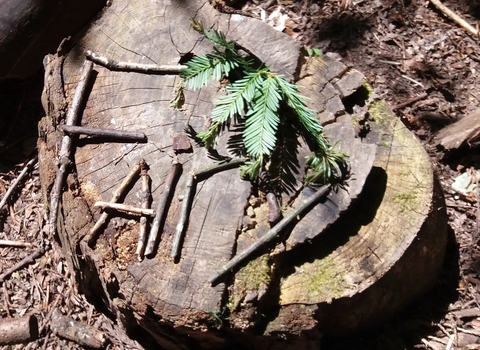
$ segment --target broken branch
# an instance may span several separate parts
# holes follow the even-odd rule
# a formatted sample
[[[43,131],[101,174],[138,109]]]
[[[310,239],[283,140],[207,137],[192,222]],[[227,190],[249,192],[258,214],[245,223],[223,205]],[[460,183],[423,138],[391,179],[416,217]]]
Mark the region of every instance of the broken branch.
[[[445,127],[436,133],[433,140],[434,144],[440,144],[446,149],[455,149],[460,147],[465,141],[468,142],[476,137],[480,132],[480,109],[478,109],[465,116],[454,123]]]
[[[129,186],[140,174],[140,170],[145,161],[143,159],[135,165],[131,170],[123,181],[117,189],[113,192],[112,197],[110,202],[114,203],[118,202]],[[89,246],[93,245],[99,230],[106,222],[108,218],[108,213],[103,212],[100,217],[85,239],[86,239]]]
[[[9,345],[18,344],[33,340],[38,337],[38,322],[37,318],[33,315],[29,315],[23,317],[6,319],[0,321],[0,345]]]
[[[448,17],[475,36],[478,37],[480,33],[462,18],[451,10],[446,6],[442,4],[440,0],[430,0],[430,2]]]
[[[80,345],[93,348],[101,348],[107,343],[107,339],[104,333],[99,330],[86,325],[69,317],[63,316],[59,310],[55,309],[53,312],[50,326],[52,330],[57,336],[74,341],[75,342]]]
[[[2,209],[10,197],[17,187],[21,182],[37,161],[37,157],[35,157],[29,161],[19,175],[16,180],[12,183],[10,187],[6,192],[0,203],[0,210]]]
[[[146,209],[120,203],[109,202],[97,201],[93,206],[98,207],[104,210],[114,210],[128,214],[132,215],[136,215],[154,217],[156,212],[152,209]]]
[[[179,221],[176,228],[176,232],[173,240],[171,254],[171,258],[177,259],[179,255],[181,243],[188,218],[196,182],[194,179],[208,176],[218,172],[230,169],[245,163],[245,159],[241,158],[236,159],[231,159],[222,163],[216,163],[206,168],[191,174],[187,180],[186,185],[183,202],[181,208]]]
[[[324,197],[328,193],[331,188],[330,183],[321,187],[309,198],[289,215],[281,220],[280,222],[266,233],[254,243],[238,254],[228,262],[216,273],[210,277],[208,281],[213,284],[217,282],[221,277],[229,271],[237,268],[242,263],[276,237],[300,215],[305,213],[318,203],[318,201]]]
[[[125,62],[112,60],[98,55],[91,50],[87,50],[85,54],[88,60],[112,70],[128,71],[145,73],[168,74],[178,74],[181,70],[187,67],[183,65],[166,65],[146,64]]]
[[[65,135],[62,140],[61,149],[59,155],[59,167],[50,196],[50,215],[49,220],[50,234],[54,235],[56,231],[57,220],[60,198],[63,186],[66,179],[68,166],[70,165],[70,161],[72,149],[72,139],[69,135]],[[65,123],[68,125],[75,125],[78,121],[80,113],[80,107],[83,105],[87,89],[93,70],[93,63],[86,60],[84,63],[81,76],[74,95],[70,109],[68,111]]]
[[[237,167],[244,164],[246,160],[247,159],[241,158],[234,158],[236,159],[232,159],[226,160],[220,163],[216,163],[204,169],[195,172],[194,175],[195,177],[200,178],[206,177],[216,173]]]
[[[164,224],[168,210],[168,205],[171,199],[173,193],[174,185],[178,179],[182,165],[179,163],[174,163],[165,181],[165,185],[162,193],[159,198],[155,217],[153,221],[145,253],[146,256],[153,254],[155,247],[157,243],[158,234],[160,229]]]
[[[182,239],[186,224],[188,220],[189,212],[195,186],[195,174],[189,174],[186,184],[183,201],[181,207],[179,221],[176,227],[176,230],[172,245],[171,256],[172,258],[177,259],[180,252],[180,248]]]
[[[65,133],[73,135],[79,134],[96,137],[103,137],[115,139],[126,142],[147,142],[147,137],[144,133],[138,132],[134,132],[115,130],[112,129],[94,128],[80,126],[68,125],[63,125],[59,128]]]
[[[30,264],[34,263],[36,259],[40,257],[45,253],[46,249],[44,248],[39,248],[32,254],[26,257],[6,271],[0,275],[0,283],[3,283],[7,277],[8,277],[13,273],[27,265]]]
[[[409,99],[403,102],[392,107],[393,112],[394,111],[405,107],[410,105],[427,97],[428,95],[427,93],[423,93],[419,95]]]
[[[141,173],[141,181],[142,187],[140,195],[141,197],[141,209],[150,209],[151,201],[151,190],[150,186],[151,182],[150,176],[148,174],[148,168],[145,163]],[[140,219],[139,240],[136,252],[140,261],[142,260],[148,236],[147,225],[148,225],[146,216],[142,215]]]

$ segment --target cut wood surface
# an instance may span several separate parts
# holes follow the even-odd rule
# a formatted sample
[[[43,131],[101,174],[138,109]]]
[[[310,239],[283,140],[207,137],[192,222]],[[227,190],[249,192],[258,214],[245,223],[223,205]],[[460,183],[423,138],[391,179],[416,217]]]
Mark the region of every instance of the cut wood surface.
[[[327,122],[326,133],[334,143],[350,156],[351,178],[301,219],[271,254],[263,254],[214,287],[207,279],[234,255],[268,230],[268,204],[251,196],[251,183],[240,179],[238,169],[230,169],[197,181],[185,234],[178,260],[170,258],[172,240],[180,213],[187,177],[215,163],[202,148],[192,142],[192,151],[175,154],[172,141],[189,126],[198,132],[207,128],[214,100],[222,93],[218,83],[195,92],[186,92],[184,110],[173,110],[169,105],[179,80],[178,76],[115,71],[95,65],[96,75],[81,122],[82,126],[143,132],[149,141],[141,144],[85,143],[76,149],[75,162],[80,189],[75,192],[71,182],[64,198],[63,215],[65,222],[60,234],[68,234],[71,253],[80,244],[88,266],[78,267],[78,258],[72,262],[84,275],[82,285],[86,293],[93,293],[93,286],[100,287],[107,306],[122,319],[135,319],[166,349],[186,349],[192,345],[216,349],[236,339],[252,348],[275,344],[276,348],[288,348],[279,332],[304,342],[302,335],[308,333],[311,341],[316,342],[316,332],[347,331],[367,325],[398,309],[431,285],[441,265],[446,239],[446,229],[440,197],[435,197],[433,173],[427,156],[420,144],[380,101],[347,114],[344,104],[352,93],[365,94],[364,77],[331,57],[310,58],[300,67],[299,45],[293,40],[256,19],[218,13],[209,4],[194,0],[157,2],[116,0],[86,32],[66,58],[63,69],[66,97],[71,98],[77,85],[86,49],[110,59],[137,63],[178,64],[186,53],[200,54],[211,50],[211,44],[190,27],[190,18],[201,19],[206,27],[215,27],[275,70],[290,78],[300,77],[299,83],[322,122]],[[156,208],[169,172],[176,161],[182,164],[182,171],[170,204],[164,227],[160,228],[157,253],[139,263],[135,254],[138,236],[138,222],[113,217],[92,248],[79,241],[95,223],[84,210],[86,206],[96,219],[101,215],[94,202],[110,200],[114,190],[140,159],[146,159],[152,183],[152,208]],[[295,187],[300,192],[282,195],[286,215],[312,194],[299,180]],[[123,200],[125,204],[140,206],[138,181]],[[371,131],[364,140],[357,137],[359,124],[371,123]],[[231,337],[216,333],[216,328],[225,324],[228,314]],[[228,155],[227,135],[220,137],[219,154]],[[254,337],[247,330],[262,327],[265,338]],[[40,149],[51,154],[54,142],[48,140]],[[302,147],[299,151],[300,167],[308,151]],[[75,220],[72,207],[83,215]],[[268,319],[257,318],[264,313]]]
[[[97,200],[110,198],[111,192],[127,173],[130,166],[141,157],[149,164],[154,201],[153,207],[175,158],[172,148],[173,138],[189,125],[198,131],[205,130],[209,115],[218,94],[218,85],[186,94],[185,111],[175,111],[169,105],[179,78],[175,75],[160,76],[137,73],[113,72],[98,66],[98,74],[85,110],[82,125],[92,127],[112,127],[143,132],[148,136],[148,143],[135,146],[118,144],[97,144],[84,146],[76,152],[76,165],[87,201],[91,204]],[[200,2],[139,2],[133,3],[116,1],[92,27],[66,59],[64,73],[67,90],[74,88],[78,77],[78,66],[84,59],[82,53],[88,49],[114,60],[162,64],[178,64],[182,54],[190,53],[199,54],[211,50],[211,44],[191,28],[190,19],[194,14],[208,27],[218,24],[218,29],[226,33],[230,40],[235,40],[276,70],[290,77],[294,74],[299,56],[297,43],[256,20],[237,16],[220,15],[210,5]],[[250,194],[250,184],[240,179],[237,168],[214,175],[198,184],[179,263],[175,264],[163,254],[170,249],[173,230],[178,219],[181,196],[187,176],[181,176],[177,186],[177,193],[171,204],[164,232],[160,237],[159,252],[154,259],[147,259],[140,265],[129,259],[124,263],[128,268],[133,289],[132,302],[142,304],[149,298],[148,304],[156,305],[156,312],[182,319],[182,310],[196,310],[204,312],[220,308],[225,287],[223,283],[213,288],[207,281],[213,271],[231,258],[235,244],[236,232],[240,229],[245,205]],[[178,154],[178,160],[183,166],[183,175],[203,169],[211,162],[204,150],[197,147],[193,153]],[[99,240],[97,251],[109,249],[110,242]],[[125,202],[138,204],[134,195],[128,195]],[[168,267],[159,269],[159,262],[168,262]],[[116,157],[128,152],[119,162],[115,163]],[[260,42],[254,39],[259,35],[266,38]],[[154,273],[145,278],[146,271]],[[135,187],[130,193],[137,192]],[[127,231],[123,235],[133,234]]]

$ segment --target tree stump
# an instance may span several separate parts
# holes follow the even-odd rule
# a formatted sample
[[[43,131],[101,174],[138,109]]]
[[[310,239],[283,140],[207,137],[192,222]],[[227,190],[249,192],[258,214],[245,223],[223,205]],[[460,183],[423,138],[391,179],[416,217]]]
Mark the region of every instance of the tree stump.
[[[266,203],[252,195],[251,183],[241,180],[237,168],[220,172],[197,184],[180,258],[176,262],[170,256],[171,241],[179,215],[187,174],[198,171],[213,163],[202,148],[193,143],[193,151],[175,154],[172,149],[174,137],[184,134],[187,125],[198,131],[206,130],[214,101],[221,93],[219,84],[186,93],[183,111],[169,107],[179,76],[119,72],[98,66],[82,119],[83,126],[145,132],[149,142],[136,144],[106,143],[80,138],[75,154],[75,176],[69,176],[58,226],[62,242],[84,292],[92,297],[98,296],[126,324],[139,323],[165,349],[220,348],[235,343],[250,348],[286,348],[319,341],[321,333],[350,332],[383,320],[433,285],[442,263],[446,242],[446,216],[440,189],[435,182],[428,156],[414,136],[397,120],[384,102],[368,99],[369,89],[362,74],[329,56],[305,59],[293,39],[272,29],[257,19],[219,13],[208,4],[196,0],[174,1],[138,1],[116,0],[85,33],[66,58],[61,70],[67,103],[74,92],[87,49],[114,60],[139,63],[178,64],[184,55],[210,52],[211,45],[190,27],[190,17],[202,20],[206,28],[214,26],[277,72],[296,79],[323,123],[330,139],[349,155],[352,175],[344,189],[339,188],[298,221],[272,252],[265,252],[216,285],[208,284],[208,278],[234,255],[268,230]],[[138,221],[114,215],[92,249],[82,240],[100,213],[93,205],[96,200],[108,201],[116,187],[141,158],[149,165],[154,209],[175,158],[183,165],[183,172],[176,186],[156,254],[139,262],[135,254],[138,237]],[[52,126],[53,110],[42,122],[43,137],[39,142],[42,181],[45,188],[51,186],[54,148],[59,135]],[[282,197],[286,215],[313,192],[298,181],[293,192]],[[125,203],[140,206],[140,186],[137,182],[124,199]],[[228,133],[221,138],[218,151],[227,154]],[[300,163],[309,150],[302,148],[299,152]]]

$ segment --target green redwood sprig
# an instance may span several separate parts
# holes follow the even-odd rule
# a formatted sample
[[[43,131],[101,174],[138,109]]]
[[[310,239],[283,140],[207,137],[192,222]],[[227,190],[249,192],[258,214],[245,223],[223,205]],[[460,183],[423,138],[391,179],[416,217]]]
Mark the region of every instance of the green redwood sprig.
[[[309,168],[304,182],[322,184],[344,176],[347,156],[333,147],[324,136],[322,127],[312,110],[307,107],[297,85],[289,82],[283,75],[275,73],[262,64],[258,67],[254,61],[244,58],[237,50],[234,42],[227,41],[224,34],[215,30],[205,30],[200,22],[193,22],[192,26],[214,44],[213,52],[195,56],[184,64],[188,67],[181,70],[180,75],[183,79],[182,87],[195,90],[207,85],[212,79],[219,80],[226,78],[231,82],[225,89],[226,94],[217,99],[211,117],[211,126],[205,131],[196,135],[208,149],[213,149],[221,132],[234,116],[244,116],[245,124],[242,137],[244,150],[249,160],[241,169],[241,175],[253,180],[258,177],[262,169],[280,167],[276,173],[284,173],[281,157],[274,157],[279,148],[279,144],[285,144],[284,140],[278,140],[277,137],[285,137],[285,132],[279,133],[280,124],[290,124],[295,137],[301,136],[313,153],[305,160]],[[294,114],[294,119],[285,120],[284,113]],[[237,78],[232,77],[234,71]]]

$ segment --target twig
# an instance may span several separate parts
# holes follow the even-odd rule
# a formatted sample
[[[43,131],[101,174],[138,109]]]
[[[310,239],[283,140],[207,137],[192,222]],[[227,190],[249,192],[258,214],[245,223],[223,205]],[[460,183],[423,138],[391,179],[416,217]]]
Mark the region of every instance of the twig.
[[[402,42],[400,43],[395,39],[393,39],[393,40],[402,51],[402,59],[403,71],[405,71],[405,60],[406,62],[405,55],[405,47],[403,39],[402,38]]]
[[[98,55],[91,50],[87,50],[85,54],[88,59],[95,63],[103,66],[111,70],[129,71],[136,72],[148,73],[167,74],[178,74],[181,70],[187,67],[184,65],[167,65],[145,64],[125,62],[112,60]]]
[[[436,325],[447,337],[451,337],[449,336],[451,335],[447,330],[441,323],[437,323]]]
[[[59,154],[59,167],[50,196],[50,215],[49,220],[50,234],[54,235],[56,231],[57,219],[60,198],[64,182],[65,182],[67,174],[67,169],[70,164],[70,161],[72,149],[72,139],[69,135],[65,135],[62,140],[61,150]],[[65,124],[70,125],[75,125],[78,121],[80,113],[80,109],[84,102],[86,92],[93,70],[93,63],[86,60],[84,63],[81,76],[74,95],[70,109],[68,111]]]
[[[451,10],[446,6],[439,1],[441,0],[430,0],[430,2],[448,17],[475,36],[479,37],[479,32],[468,23],[462,18]]]
[[[406,75],[401,75],[402,77],[419,86],[423,88],[424,88],[424,85],[421,83],[417,81],[412,78],[411,78]]]
[[[5,306],[5,310],[7,315],[7,317],[12,317],[10,310],[11,305],[11,301],[5,284],[2,285],[3,293],[3,297]]]
[[[76,321],[69,317],[63,316],[59,310],[55,309],[52,315],[51,325],[50,325],[53,332],[60,337],[71,340],[77,343],[77,344],[92,348],[103,348],[107,341],[105,334],[99,330],[86,325],[82,322]]]
[[[431,340],[444,345],[447,345],[448,341],[443,338],[441,338],[429,335],[427,338],[430,340]]]
[[[470,94],[479,102],[480,102],[480,98],[475,94],[471,91],[470,90]]]
[[[36,259],[40,257],[45,253],[46,249],[44,248],[39,248],[30,255],[26,257],[16,264],[0,275],[0,283],[3,283],[7,277],[8,277],[13,273],[19,270],[25,266],[29,264],[35,263],[35,259]]]
[[[180,212],[179,222],[177,223],[175,235],[172,243],[171,258],[177,259],[180,252],[180,247],[183,235],[188,218],[192,199],[195,186],[195,174],[189,174],[186,184],[183,201]]]
[[[428,95],[427,93],[423,93],[419,95],[407,100],[402,103],[396,105],[392,107],[392,110],[395,111],[395,110],[403,108],[412,104],[427,97]]]
[[[195,185],[195,179],[203,178],[218,172],[233,168],[243,164],[246,160],[242,158],[236,158],[238,159],[233,159],[227,162],[213,164],[209,167],[190,174],[187,180],[184,195],[184,197],[180,211],[180,215],[172,245],[171,256],[172,258],[177,259],[179,255],[181,243],[188,218]]]
[[[466,329],[458,327],[457,330],[463,333],[468,334],[479,336],[480,336],[480,332],[479,330],[471,329]]]
[[[455,336],[453,334],[449,336],[449,340],[446,346],[445,350],[451,350],[454,344],[455,340]]]
[[[64,133],[71,134],[79,134],[96,137],[102,137],[116,139],[126,142],[147,142],[147,137],[144,133],[138,132],[134,132],[115,130],[112,129],[94,128],[79,126],[67,125],[63,125],[59,127]]]
[[[15,247],[28,247],[32,246],[32,244],[28,242],[19,241],[7,240],[0,240],[0,246]]]
[[[117,203],[133,180],[139,176],[142,165],[145,161],[143,159],[133,167],[117,189],[113,192],[112,197],[110,201],[112,203]],[[106,222],[108,218],[108,213],[104,212],[101,215],[94,226],[86,237],[87,242],[89,246],[92,246],[96,238],[96,236],[99,230]]]
[[[120,203],[97,201],[93,206],[98,207],[104,210],[114,210],[128,214],[133,215],[145,216],[154,217],[156,212],[152,209],[146,209]]]
[[[217,282],[223,275],[229,271],[234,269],[268,243],[275,238],[300,215],[302,215],[313,207],[321,199],[329,192],[332,185],[328,184],[319,188],[316,192],[297,208],[288,216],[284,218],[276,225],[255,242],[234,257],[228,262],[216,273],[210,277],[208,281],[213,284]]]
[[[197,178],[204,178],[213,174],[216,173],[237,167],[244,164],[246,160],[247,159],[241,158],[234,158],[236,159],[231,159],[224,161],[221,163],[216,163],[204,169],[195,172],[194,175]]]
[[[156,211],[156,215],[153,221],[148,240],[147,246],[145,250],[145,255],[148,256],[152,254],[154,250],[157,243],[157,240],[160,227],[164,228],[163,227],[168,211],[168,205],[171,199],[173,193],[174,185],[178,179],[182,167],[180,163],[174,163],[171,170],[168,175],[165,181],[165,185],[162,193],[159,199]]]
[[[142,167],[141,176],[141,209],[150,209],[151,201],[151,180],[148,174],[148,168],[146,164]],[[136,253],[140,262],[143,258],[144,252],[147,241],[148,235],[147,224],[147,217],[143,214],[140,219],[139,238],[138,244]]]
[[[47,333],[44,339],[43,346],[42,345],[42,350],[47,350],[48,340],[49,342],[50,333]],[[25,350],[30,350],[29,348]],[[31,344],[33,343],[29,343],[29,345]]]
[[[12,194],[20,183],[37,161],[37,157],[35,157],[29,161],[19,175],[11,185],[9,189],[6,192],[0,203],[0,210],[2,209]]]
[[[434,48],[435,46],[444,41],[451,35],[452,31],[453,30],[448,30],[442,37],[434,42],[430,45],[425,47],[426,50],[428,51]]]
[[[392,65],[401,65],[404,63],[394,61],[384,60],[378,60],[378,62]]]
[[[421,341],[424,345],[434,350],[440,350],[436,347],[431,343],[429,342],[424,338],[422,338]]]

